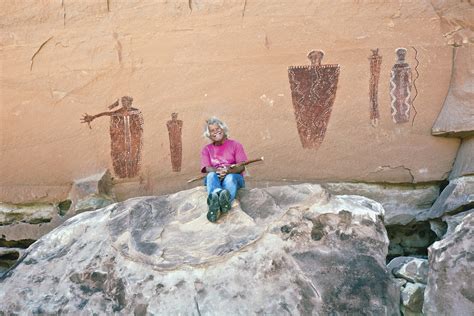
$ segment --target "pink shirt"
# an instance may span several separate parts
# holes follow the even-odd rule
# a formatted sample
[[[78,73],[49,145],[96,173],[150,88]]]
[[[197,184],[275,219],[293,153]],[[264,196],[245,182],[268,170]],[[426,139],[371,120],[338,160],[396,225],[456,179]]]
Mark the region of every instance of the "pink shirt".
[[[206,167],[211,167],[216,168],[224,166],[228,166],[234,164],[242,162],[247,161],[247,157],[242,145],[238,142],[234,140],[226,139],[222,145],[218,146],[211,144],[206,145],[201,152],[201,171],[204,172]]]

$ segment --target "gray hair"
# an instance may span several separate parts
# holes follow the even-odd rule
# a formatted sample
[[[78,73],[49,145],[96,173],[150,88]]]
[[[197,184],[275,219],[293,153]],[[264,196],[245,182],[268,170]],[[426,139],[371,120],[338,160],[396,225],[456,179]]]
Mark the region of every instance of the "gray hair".
[[[228,137],[229,135],[229,130],[226,124],[222,121],[216,117],[211,117],[210,119],[206,120],[206,124],[204,128],[203,137],[211,138],[210,137],[209,126],[212,125],[217,125],[222,129],[225,136]]]

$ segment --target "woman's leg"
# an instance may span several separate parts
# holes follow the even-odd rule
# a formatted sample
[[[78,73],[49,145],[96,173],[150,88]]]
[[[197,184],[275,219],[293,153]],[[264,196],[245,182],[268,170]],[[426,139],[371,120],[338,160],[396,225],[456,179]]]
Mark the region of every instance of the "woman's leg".
[[[242,175],[240,174],[227,174],[222,183],[222,188],[227,190],[230,194],[230,201],[228,202],[232,202],[235,199],[237,192],[238,189],[244,187],[244,179]]]
[[[208,194],[210,194],[222,190],[222,185],[220,180],[216,172],[211,172],[209,173],[208,173],[205,179],[205,186],[206,184]]]
[[[211,172],[206,176],[205,183],[207,187],[208,196],[207,201],[208,207],[209,209],[207,215],[208,220],[212,222],[216,222],[221,214],[221,210],[218,192],[222,191],[222,187],[221,182],[218,176],[215,172]]]

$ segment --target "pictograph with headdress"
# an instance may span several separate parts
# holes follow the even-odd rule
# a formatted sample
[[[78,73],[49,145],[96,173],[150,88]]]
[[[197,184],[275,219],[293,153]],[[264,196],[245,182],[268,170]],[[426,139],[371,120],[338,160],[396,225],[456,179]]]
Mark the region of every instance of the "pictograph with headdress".
[[[413,107],[413,102],[416,97],[416,93],[412,98],[412,88],[414,83],[411,66],[406,61],[407,48],[397,48],[395,52],[397,57],[396,63],[392,67],[390,79],[391,114],[392,116],[393,122],[399,124],[409,122],[411,110],[413,108],[416,116],[416,111]],[[417,50],[413,47],[415,54]],[[415,55],[415,59],[418,61]],[[415,93],[416,91],[416,85],[415,87]]]
[[[323,142],[335,99],[340,69],[339,64],[330,64],[322,65],[321,62],[325,53],[320,50],[312,50],[307,56],[311,64],[304,66],[292,66],[288,68],[288,73],[297,128],[303,148],[308,148],[317,149]]]

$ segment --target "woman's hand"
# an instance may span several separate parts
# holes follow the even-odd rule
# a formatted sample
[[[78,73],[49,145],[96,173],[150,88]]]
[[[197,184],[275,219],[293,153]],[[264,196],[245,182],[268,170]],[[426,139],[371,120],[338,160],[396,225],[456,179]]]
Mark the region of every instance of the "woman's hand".
[[[228,170],[227,167],[220,167],[218,168],[217,168],[216,172],[221,180],[228,174]]]

